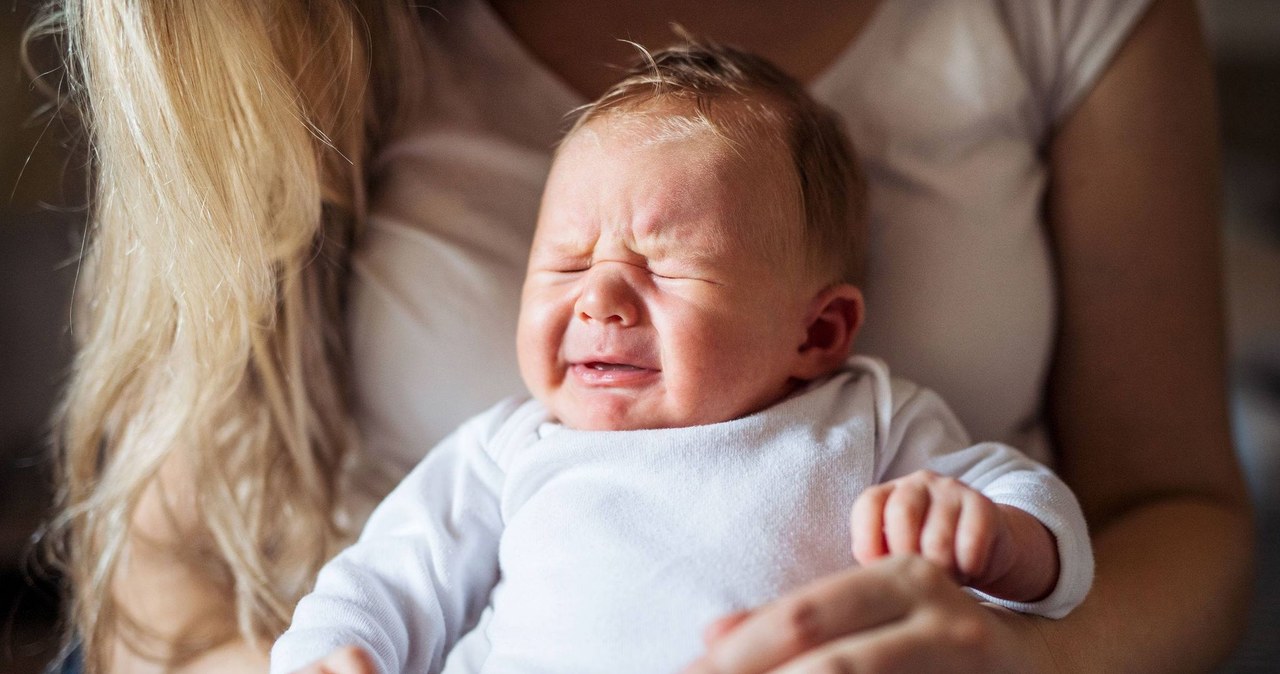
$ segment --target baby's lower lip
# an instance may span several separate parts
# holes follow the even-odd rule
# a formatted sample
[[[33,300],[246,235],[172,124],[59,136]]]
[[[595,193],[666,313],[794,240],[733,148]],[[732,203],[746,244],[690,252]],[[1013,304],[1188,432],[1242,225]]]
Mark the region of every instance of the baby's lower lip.
[[[658,371],[634,365],[622,363],[592,362],[574,363],[570,368],[573,376],[585,383],[592,385],[623,385],[637,383],[656,375]]]

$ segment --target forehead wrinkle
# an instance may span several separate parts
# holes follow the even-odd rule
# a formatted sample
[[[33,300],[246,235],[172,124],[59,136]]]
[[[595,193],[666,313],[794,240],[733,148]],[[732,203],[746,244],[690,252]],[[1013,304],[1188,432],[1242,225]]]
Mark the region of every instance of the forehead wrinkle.
[[[738,239],[731,225],[726,226],[725,213],[713,214],[702,212],[685,213],[661,209],[655,209],[635,219],[629,229],[633,237],[630,241],[632,248],[647,258],[678,260],[705,267],[715,266],[729,255]]]
[[[682,168],[696,174],[698,178],[672,184],[652,175],[646,182],[661,184],[661,189],[647,185],[635,195],[635,201],[626,215],[636,240],[670,254],[672,249],[680,250],[681,257],[712,257],[726,253],[728,240],[733,236],[732,220],[736,217],[737,204],[724,200],[731,191],[728,187],[732,180],[725,172],[726,157],[712,152],[684,153],[679,160]],[[707,184],[716,184],[713,192],[709,194]]]
[[[665,184],[658,190],[659,177],[651,174],[626,200],[608,201],[596,215],[601,231],[633,251],[648,256],[666,256],[711,264],[734,249],[758,247],[759,232],[746,230],[742,203],[716,201],[713,212],[707,209],[712,203],[702,200],[693,183]],[[664,145],[686,144],[671,152],[671,161],[703,179],[719,182],[721,196],[735,192],[724,187],[740,180],[741,162],[748,161],[739,148],[733,146],[724,133],[705,117],[667,111],[633,111],[610,113],[589,121],[576,129],[560,148],[581,142],[592,151],[604,152],[616,159],[633,150],[647,152],[662,151]]]

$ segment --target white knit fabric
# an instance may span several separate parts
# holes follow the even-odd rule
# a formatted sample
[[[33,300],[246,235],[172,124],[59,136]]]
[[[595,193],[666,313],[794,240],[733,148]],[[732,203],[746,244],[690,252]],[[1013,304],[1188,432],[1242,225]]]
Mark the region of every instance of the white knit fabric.
[[[1044,522],[1057,539],[1062,571],[1054,593],[1036,604],[1000,603],[1019,610],[1060,617],[1081,601],[1092,582],[1092,556],[1083,517],[1071,493],[1052,473],[1006,445],[974,444],[937,395],[890,376],[882,361],[857,356],[843,372],[760,413],[729,422],[689,428],[609,432],[577,431],[555,424],[538,402],[509,400],[470,420],[434,450],[375,511],[359,541],[322,569],[315,592],[298,604],[292,627],[272,649],[272,673],[289,673],[346,644],[358,644],[373,654],[381,672],[672,673],[701,653],[700,634],[710,621],[728,612],[759,605],[805,583],[853,565],[848,519],[854,499],[866,486],[925,468],[960,478],[1000,502],[1019,506]]]

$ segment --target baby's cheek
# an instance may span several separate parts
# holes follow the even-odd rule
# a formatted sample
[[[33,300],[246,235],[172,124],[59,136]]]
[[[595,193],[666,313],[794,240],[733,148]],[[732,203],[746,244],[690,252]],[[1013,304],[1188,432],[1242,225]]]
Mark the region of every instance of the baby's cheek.
[[[522,311],[517,332],[517,354],[521,374],[527,386],[536,394],[556,379],[555,371],[563,343],[565,321],[557,313],[553,306],[543,305],[527,305]]]
[[[702,359],[695,365],[686,361],[691,366],[681,370],[678,376],[666,378],[666,397],[670,413],[683,417],[687,425],[723,422],[742,415],[743,399],[742,382],[751,375],[751,362],[745,361]]]

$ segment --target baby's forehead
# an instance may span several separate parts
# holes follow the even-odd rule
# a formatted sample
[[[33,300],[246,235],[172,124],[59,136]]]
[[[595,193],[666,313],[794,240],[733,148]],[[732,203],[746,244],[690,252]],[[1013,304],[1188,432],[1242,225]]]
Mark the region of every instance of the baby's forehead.
[[[800,261],[800,242],[795,239],[804,227],[794,169],[788,148],[776,133],[747,137],[746,125],[728,131],[720,119],[712,120],[691,110],[637,111],[608,111],[581,123],[563,141],[558,161],[566,160],[582,169],[577,160],[628,162],[630,150],[640,150],[650,158],[659,157],[664,166],[680,165],[691,184],[705,179],[721,186],[730,196],[721,217],[709,220],[674,218],[687,226],[662,228],[668,238],[699,240],[689,226],[712,227],[717,235],[729,234],[723,245],[699,251],[709,257],[732,250],[755,254],[780,267]],[[715,201],[694,198],[700,209]],[[651,203],[669,205],[666,201],[656,199]],[[696,193],[677,190],[677,194],[692,195]],[[661,214],[655,222],[666,222]]]
[[[606,137],[631,145],[646,147],[665,145],[695,140],[718,141],[711,146],[719,145],[728,146],[731,142],[716,125],[704,116],[689,114],[615,113],[593,121],[579,130],[601,141]]]
[[[754,160],[764,153],[786,152],[776,116],[761,113],[761,109],[739,105],[718,106],[712,111],[702,111],[690,104],[682,102],[667,103],[651,102],[623,108],[616,108],[596,113],[572,132],[564,143],[584,141],[600,144],[614,143],[637,148],[666,147],[686,153],[697,152],[712,158]]]

